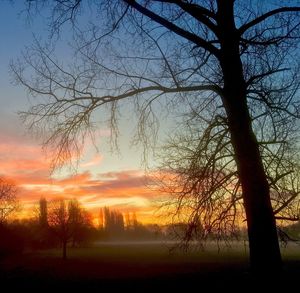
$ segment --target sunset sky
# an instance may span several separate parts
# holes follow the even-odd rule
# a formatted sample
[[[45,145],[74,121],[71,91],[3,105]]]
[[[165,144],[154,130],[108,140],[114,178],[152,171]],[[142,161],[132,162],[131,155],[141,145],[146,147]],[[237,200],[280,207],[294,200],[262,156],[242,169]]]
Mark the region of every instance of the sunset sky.
[[[76,172],[67,169],[55,174],[50,175],[50,157],[45,155],[42,151],[40,139],[34,138],[27,133],[18,117],[17,112],[28,108],[29,102],[27,94],[22,87],[14,85],[9,69],[10,61],[20,57],[21,52],[26,46],[30,46],[33,41],[34,37],[46,39],[48,34],[46,23],[41,16],[37,16],[31,23],[26,22],[26,14],[19,14],[22,10],[21,1],[16,1],[12,4],[8,1],[2,1],[0,13],[0,32],[1,36],[0,59],[0,86],[1,90],[0,101],[0,150],[1,174],[13,180],[18,186],[19,191],[18,195],[23,207],[23,214],[43,196],[50,200],[58,197],[77,198],[85,207],[96,215],[100,207],[109,206],[124,212],[136,212],[138,220],[145,223],[158,221],[153,215],[155,208],[157,195],[145,186],[145,178],[141,163],[141,150],[136,148],[130,148],[130,135],[133,131],[133,127],[127,117],[122,122],[120,141],[120,154],[111,153],[108,142],[110,133],[109,129],[99,125],[96,141],[99,152],[96,151],[91,142],[87,142],[84,153],[80,161]]]

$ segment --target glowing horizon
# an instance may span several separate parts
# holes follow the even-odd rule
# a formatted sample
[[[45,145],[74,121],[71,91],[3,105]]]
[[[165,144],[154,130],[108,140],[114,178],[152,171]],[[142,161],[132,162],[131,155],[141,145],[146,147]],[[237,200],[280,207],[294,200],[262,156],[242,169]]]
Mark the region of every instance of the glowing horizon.
[[[30,212],[34,206],[38,204],[39,199],[43,197],[50,201],[59,198],[64,198],[68,199],[75,198],[81,203],[84,208],[88,211],[96,218],[101,207],[108,206],[123,213],[130,212],[135,212],[139,221],[143,223],[155,223],[159,220],[154,216],[155,210],[155,201],[157,194],[146,186],[146,178],[144,172],[138,169],[121,169],[101,172],[104,157],[96,152],[87,152],[79,165],[76,173],[66,173],[50,176],[50,161],[46,159],[45,154],[43,154],[41,146],[34,141],[11,134],[9,137],[1,137],[0,148],[1,153],[0,162],[2,168],[0,175],[12,180],[18,187],[18,197],[23,208],[18,216],[22,218],[26,217],[30,217]]]

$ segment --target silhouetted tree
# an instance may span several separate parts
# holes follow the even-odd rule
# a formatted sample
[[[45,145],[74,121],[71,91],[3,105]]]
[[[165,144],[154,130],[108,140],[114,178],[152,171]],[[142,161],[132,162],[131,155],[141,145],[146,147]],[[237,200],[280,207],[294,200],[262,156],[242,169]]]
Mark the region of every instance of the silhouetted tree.
[[[47,200],[45,198],[41,198],[39,202],[39,222],[42,227],[47,227],[48,225],[48,215],[47,204]]]
[[[90,228],[91,226],[91,220],[90,216],[85,209],[83,209],[80,205],[78,201],[73,199],[68,202],[69,223],[71,232],[71,236],[72,246],[74,247],[75,245],[80,243],[85,240],[86,236],[86,230]]]
[[[68,201],[64,199],[61,199],[50,202],[48,209],[48,223],[51,229],[61,242],[63,253],[63,259],[67,259],[67,246],[70,241],[73,241],[73,245],[80,235],[82,227],[87,226],[90,224],[87,216],[83,209],[75,199]]]
[[[27,2],[31,6],[48,3],[52,9],[51,14],[53,33],[58,32],[62,25],[70,21],[73,25],[79,63],[68,70],[52,56],[52,48],[44,48],[39,44],[23,55],[23,61],[12,67],[17,80],[34,95],[45,96],[47,100],[34,105],[24,116],[31,127],[42,127],[43,133],[51,133],[45,143],[55,153],[55,165],[62,164],[81,148],[84,136],[92,129],[92,112],[109,104],[111,111],[110,122],[113,130],[117,129],[116,125],[118,110],[123,100],[134,100],[139,119],[138,134],[142,142],[149,148],[157,135],[156,128],[162,110],[167,112],[172,109],[196,113],[205,124],[198,127],[202,136],[217,134],[216,148],[218,155],[227,147],[233,155],[233,164],[241,188],[248,228],[251,264],[254,269],[277,269],[281,267],[281,259],[277,236],[275,219],[270,198],[270,186],[258,139],[270,144],[283,144],[280,139],[289,131],[295,131],[299,115],[299,106],[297,98],[299,82],[299,6],[297,1],[236,1],[232,0],[172,1],[96,1],[97,12],[96,23],[91,24],[89,28],[77,25],[77,12],[85,7],[83,1],[50,1],[37,0]],[[268,136],[260,136],[259,131],[267,124],[271,131]],[[225,144],[218,132],[220,127],[229,142]],[[161,106],[155,105],[158,100]]]
[[[127,230],[131,225],[131,221],[129,212],[126,212],[125,215],[125,224]]]
[[[135,212],[129,213],[128,211],[125,215],[126,227],[127,230],[135,230],[138,225],[139,225],[136,214]]]
[[[101,208],[99,212],[99,229],[102,230],[104,229],[104,218],[103,209]]]
[[[31,228],[35,228],[35,240],[35,244],[36,248],[45,248],[53,246],[53,239],[49,228],[48,221],[48,203],[46,199],[47,198],[41,197],[38,203],[38,206],[35,211],[37,224],[32,223]]]
[[[16,187],[13,183],[6,179],[2,177],[0,177],[0,224],[2,224],[6,221],[8,217],[18,209],[19,205],[19,204],[18,200],[16,196],[17,192],[17,188]]]
[[[102,223],[102,227],[107,234],[108,235],[113,237],[122,235],[124,231],[124,222],[122,213],[121,213],[116,210],[112,210],[108,207],[105,207],[100,209],[100,213],[99,214],[103,216],[103,218],[100,223]]]

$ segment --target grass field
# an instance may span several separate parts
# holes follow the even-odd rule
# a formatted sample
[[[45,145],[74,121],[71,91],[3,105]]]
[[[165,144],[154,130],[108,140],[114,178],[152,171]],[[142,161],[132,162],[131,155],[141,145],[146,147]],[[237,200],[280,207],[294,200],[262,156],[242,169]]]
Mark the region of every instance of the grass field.
[[[232,291],[239,288],[240,284],[247,284],[243,291],[263,286],[259,283],[263,280],[265,286],[273,285],[277,288],[284,288],[293,287],[297,284],[300,277],[300,246],[290,245],[281,251],[285,262],[284,272],[279,276],[269,276],[266,271],[265,276],[256,277],[249,272],[248,251],[242,243],[234,243],[230,248],[224,247],[219,251],[216,245],[209,245],[204,251],[198,250],[193,250],[187,253],[180,251],[170,252],[168,245],[164,243],[126,243],[120,244],[106,243],[99,243],[93,246],[84,248],[69,248],[68,253],[68,259],[65,261],[61,259],[61,251],[56,249],[37,252],[29,252],[17,257],[12,257],[2,261],[0,271],[2,284],[6,284],[13,289],[69,289],[83,289],[87,290],[98,289],[140,292],[162,290],[169,292],[195,288],[228,289]]]

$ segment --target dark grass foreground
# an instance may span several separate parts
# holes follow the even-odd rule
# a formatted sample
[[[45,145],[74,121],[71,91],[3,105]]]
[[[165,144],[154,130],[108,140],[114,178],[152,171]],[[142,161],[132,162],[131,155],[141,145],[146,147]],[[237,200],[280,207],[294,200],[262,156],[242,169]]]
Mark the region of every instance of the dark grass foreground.
[[[219,253],[216,247],[212,246],[204,251],[194,251],[187,253],[180,252],[170,253],[167,247],[161,244],[99,245],[91,248],[69,249],[69,260],[63,261],[60,257],[60,250],[49,250],[36,253],[28,253],[18,257],[11,257],[2,261],[0,270],[2,286],[11,290],[16,289],[37,291],[60,290],[80,290],[98,292],[119,292],[123,291],[138,292],[170,292],[174,291],[189,292],[208,292],[207,289],[214,290],[222,290],[228,292],[246,292],[264,289],[276,291],[296,288],[300,289],[300,246],[294,246],[283,250],[285,265],[283,272],[278,276],[271,275],[266,272],[259,276],[255,276],[249,271],[247,251],[240,245],[236,245],[231,248],[223,248]]]

